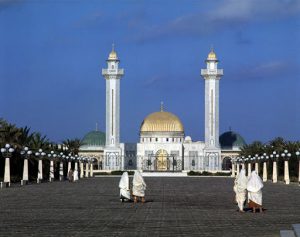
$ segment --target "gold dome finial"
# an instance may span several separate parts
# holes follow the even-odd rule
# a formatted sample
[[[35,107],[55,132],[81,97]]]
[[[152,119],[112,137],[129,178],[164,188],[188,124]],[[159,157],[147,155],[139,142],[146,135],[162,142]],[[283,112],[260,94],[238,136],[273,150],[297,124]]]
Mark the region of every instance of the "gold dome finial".
[[[110,54],[109,55],[108,60],[118,60],[117,53],[115,51],[114,46],[114,42],[112,45],[112,50]]]
[[[211,50],[209,54],[208,55],[207,60],[212,60],[217,61],[217,57],[215,52],[214,51],[213,44],[211,47]]]

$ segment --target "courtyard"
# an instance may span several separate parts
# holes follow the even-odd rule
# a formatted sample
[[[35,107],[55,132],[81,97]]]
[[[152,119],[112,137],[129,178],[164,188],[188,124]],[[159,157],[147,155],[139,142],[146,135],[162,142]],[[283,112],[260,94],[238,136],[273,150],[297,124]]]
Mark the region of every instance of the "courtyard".
[[[263,190],[263,205],[266,210],[263,214],[247,212],[242,214],[236,211],[238,207],[233,203],[234,195],[232,190],[233,178],[209,177],[182,177],[178,178],[164,177],[145,177],[147,185],[145,204],[121,203],[118,197],[119,191],[118,187],[119,177],[100,177],[81,180],[77,183],[59,182],[36,184],[30,184],[24,187],[14,185],[10,188],[0,190],[0,236],[215,236],[258,236],[279,236],[280,230],[291,229],[291,224],[300,223],[300,190],[297,184],[286,185],[282,183],[274,184],[270,182],[265,183]]]

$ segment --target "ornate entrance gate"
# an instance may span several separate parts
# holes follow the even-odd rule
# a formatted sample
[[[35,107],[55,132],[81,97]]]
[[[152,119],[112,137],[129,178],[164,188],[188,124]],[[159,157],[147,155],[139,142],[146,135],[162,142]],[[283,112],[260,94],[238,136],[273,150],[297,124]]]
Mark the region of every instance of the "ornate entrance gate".
[[[159,150],[155,155],[153,154],[143,159],[143,170],[146,171],[170,171],[174,172],[175,171],[179,171],[183,170],[182,163],[183,165],[182,158],[175,155],[168,155],[168,153],[164,150]]]

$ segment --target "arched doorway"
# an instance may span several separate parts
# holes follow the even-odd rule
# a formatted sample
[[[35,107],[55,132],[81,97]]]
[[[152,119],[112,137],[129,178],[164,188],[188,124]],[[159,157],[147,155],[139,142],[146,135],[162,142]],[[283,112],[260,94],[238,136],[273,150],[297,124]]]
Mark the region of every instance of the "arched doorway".
[[[168,154],[166,150],[160,149],[162,150],[158,150],[156,154],[157,170],[161,171],[165,171],[168,170]]]
[[[224,157],[222,163],[222,170],[230,170],[232,168],[232,164],[231,159],[230,157]]]

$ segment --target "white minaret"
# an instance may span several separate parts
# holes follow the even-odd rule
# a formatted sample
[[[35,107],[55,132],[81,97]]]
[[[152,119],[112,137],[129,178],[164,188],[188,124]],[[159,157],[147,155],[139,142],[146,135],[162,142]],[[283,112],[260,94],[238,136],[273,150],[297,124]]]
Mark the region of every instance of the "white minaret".
[[[208,56],[206,61],[207,67],[206,69],[201,69],[201,74],[205,81],[205,152],[205,169],[212,171],[221,170],[221,152],[219,142],[219,82],[223,73],[223,69],[218,69],[217,67],[218,61],[215,53],[213,49],[212,49]]]
[[[106,169],[120,169],[121,161],[116,159],[121,156],[120,147],[120,80],[124,73],[124,69],[119,69],[119,61],[117,54],[114,49],[114,44],[112,50],[107,60],[107,68],[102,70],[102,74],[106,81],[106,144],[105,148],[104,153],[107,159],[105,162]]]

